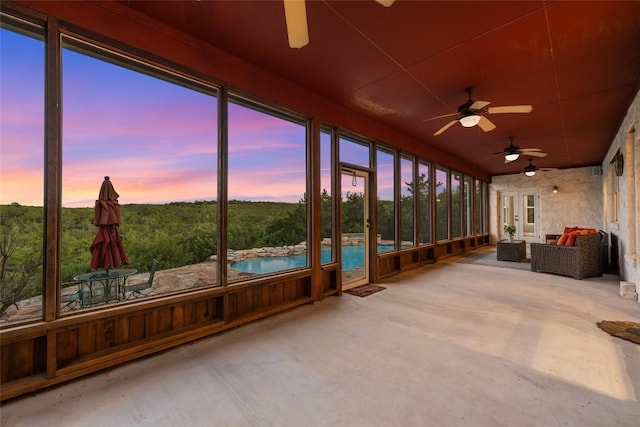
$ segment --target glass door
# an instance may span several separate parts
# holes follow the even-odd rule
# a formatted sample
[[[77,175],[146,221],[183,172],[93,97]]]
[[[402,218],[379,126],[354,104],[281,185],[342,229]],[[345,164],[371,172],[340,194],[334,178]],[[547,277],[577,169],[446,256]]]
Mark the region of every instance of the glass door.
[[[368,200],[368,172],[347,168],[341,168],[341,251],[342,289],[345,290],[369,282],[369,233]]]
[[[518,240],[524,240],[529,243],[539,241],[539,195],[537,190],[525,191],[502,192],[502,210],[501,214],[502,222],[502,226],[506,224],[515,226],[516,231],[514,238]],[[509,238],[502,228],[499,231],[502,239]]]

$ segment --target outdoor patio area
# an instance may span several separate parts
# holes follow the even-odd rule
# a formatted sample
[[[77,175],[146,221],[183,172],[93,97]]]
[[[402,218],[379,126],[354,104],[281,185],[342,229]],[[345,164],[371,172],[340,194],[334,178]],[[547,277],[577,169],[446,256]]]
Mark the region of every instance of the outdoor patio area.
[[[451,257],[437,264],[404,273],[382,283],[384,290],[364,298],[348,295],[331,297],[139,361],[111,369],[60,386],[6,402],[2,408],[1,425],[51,425],[51,414],[55,414],[54,425],[142,425],[165,426],[185,425],[322,426],[581,426],[635,426],[640,416],[640,346],[608,335],[595,325],[602,320],[640,321],[640,304],[619,297],[619,277],[611,275],[577,281],[570,278],[515,269],[460,263],[461,257]]]

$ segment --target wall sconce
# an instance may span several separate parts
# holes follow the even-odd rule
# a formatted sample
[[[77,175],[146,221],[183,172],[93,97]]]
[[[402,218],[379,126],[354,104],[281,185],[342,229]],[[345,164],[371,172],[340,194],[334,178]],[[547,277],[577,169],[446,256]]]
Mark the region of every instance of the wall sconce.
[[[552,189],[552,193],[555,194],[557,194],[559,191],[559,189],[557,185],[554,185]]]

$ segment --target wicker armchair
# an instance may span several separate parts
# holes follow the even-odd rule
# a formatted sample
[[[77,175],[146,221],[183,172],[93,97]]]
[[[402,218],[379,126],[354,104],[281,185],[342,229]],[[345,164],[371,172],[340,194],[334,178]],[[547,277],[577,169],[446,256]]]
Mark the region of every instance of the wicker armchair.
[[[601,245],[601,237],[598,235],[581,235],[576,238],[575,246],[560,246],[552,244],[534,243],[530,243],[531,255],[531,271],[536,272],[543,272],[569,276],[579,280],[590,277],[603,276],[603,267]]]

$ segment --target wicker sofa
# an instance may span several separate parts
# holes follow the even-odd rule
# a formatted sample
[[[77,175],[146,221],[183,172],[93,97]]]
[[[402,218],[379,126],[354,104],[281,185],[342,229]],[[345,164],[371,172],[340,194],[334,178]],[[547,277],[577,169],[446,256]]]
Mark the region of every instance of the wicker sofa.
[[[576,236],[575,246],[559,246],[554,244],[534,243],[530,243],[531,255],[531,271],[536,272],[543,272],[569,276],[579,280],[590,277],[603,276],[602,245],[601,236],[597,234],[595,235],[584,235]]]

